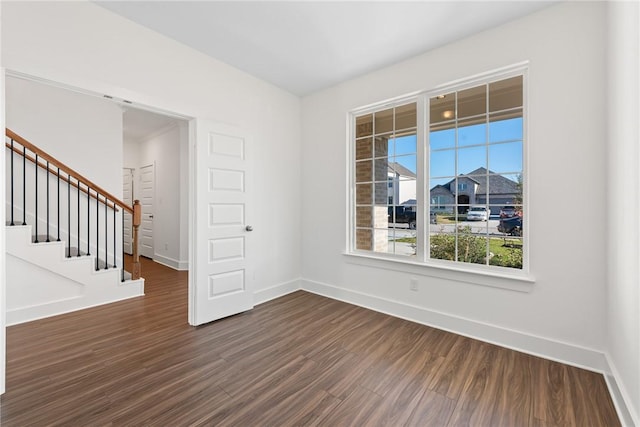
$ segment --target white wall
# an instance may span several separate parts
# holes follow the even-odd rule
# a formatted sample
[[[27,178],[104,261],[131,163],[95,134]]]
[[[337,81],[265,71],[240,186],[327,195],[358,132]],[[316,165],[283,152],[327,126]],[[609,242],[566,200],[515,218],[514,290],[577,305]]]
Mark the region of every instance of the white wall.
[[[3,2],[2,51],[2,67],[55,81],[193,117],[199,117],[233,125],[245,129],[253,135],[256,159],[255,178],[257,220],[253,237],[260,255],[256,271],[256,291],[260,293],[290,282],[296,283],[300,273],[300,101],[297,97],[133,23],[89,2]]]
[[[113,102],[36,82],[9,76],[6,79],[6,126],[117,197],[122,196],[122,109]]]
[[[607,348],[608,357],[618,385],[636,425],[640,425],[640,275],[640,234],[637,226],[640,209],[640,134],[638,122],[640,117],[639,99],[640,95],[639,78],[640,74],[639,21],[640,8],[637,2],[610,2],[608,13],[608,91],[608,122],[607,143],[609,158],[608,206],[612,207],[608,222],[607,233],[609,237],[608,256],[608,311]]]
[[[303,286],[316,291],[512,347],[595,369],[604,369],[606,274],[606,237],[603,225],[604,203],[597,204],[599,196],[606,194],[605,101],[605,5],[601,3],[570,3],[554,6],[519,20],[484,32],[307,97],[303,99]],[[530,205],[527,209],[527,218],[531,226],[530,247],[531,272],[536,281],[529,292],[517,292],[431,276],[427,269],[424,275],[371,267],[342,254],[346,247],[347,178],[346,159],[347,112],[355,108],[513,64],[529,60],[529,159]],[[554,213],[557,207],[579,209],[580,215],[570,215],[570,227]],[[418,277],[420,291],[416,293],[409,290],[410,277]],[[580,209],[584,206],[598,207],[593,209]]]
[[[123,168],[137,169],[139,163],[139,145],[138,141],[135,141],[124,138],[123,141]]]

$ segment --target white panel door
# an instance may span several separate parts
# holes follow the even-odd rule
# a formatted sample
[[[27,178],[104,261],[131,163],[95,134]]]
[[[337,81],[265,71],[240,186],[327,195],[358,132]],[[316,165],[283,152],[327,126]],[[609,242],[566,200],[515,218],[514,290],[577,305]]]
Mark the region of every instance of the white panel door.
[[[140,169],[140,201],[142,210],[141,215],[141,222],[139,230],[139,236],[140,246],[139,251],[140,255],[153,259],[154,255],[153,225],[154,211],[154,164],[145,166]]]
[[[196,124],[196,143],[194,161],[196,170],[195,187],[195,227],[193,232],[194,264],[190,287],[190,304],[194,305],[190,312],[190,324],[197,325],[249,310],[253,307],[253,280],[250,225],[251,211],[251,162],[250,140],[244,132],[235,128],[205,122],[198,120]]]
[[[133,206],[133,169],[129,168],[123,168],[123,202],[129,206]],[[123,223],[123,251],[127,254],[132,255],[132,215],[123,211],[124,218]]]

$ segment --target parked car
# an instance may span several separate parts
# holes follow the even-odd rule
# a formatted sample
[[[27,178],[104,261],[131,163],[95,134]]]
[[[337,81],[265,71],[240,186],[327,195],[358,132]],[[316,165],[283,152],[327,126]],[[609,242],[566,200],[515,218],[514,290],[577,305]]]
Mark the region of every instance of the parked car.
[[[513,216],[509,218],[501,218],[497,227],[498,231],[509,235],[516,236],[522,236],[522,227],[523,221],[522,217],[518,216]]]
[[[515,207],[510,205],[508,206],[503,206],[503,207],[500,211],[500,218],[509,218],[513,217],[517,215],[517,211]]]
[[[395,208],[389,205],[388,210],[388,223],[406,223],[410,229],[416,229],[416,213],[413,209],[413,207],[399,206],[395,206]],[[395,218],[394,215],[394,210],[395,212]]]
[[[485,206],[471,206],[467,213],[467,221],[488,221],[490,214],[490,209]]]

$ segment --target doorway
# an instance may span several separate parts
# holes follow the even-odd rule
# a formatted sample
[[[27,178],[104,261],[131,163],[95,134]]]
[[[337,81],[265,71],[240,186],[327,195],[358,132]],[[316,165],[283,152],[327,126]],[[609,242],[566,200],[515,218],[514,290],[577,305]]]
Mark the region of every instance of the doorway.
[[[69,86],[14,72],[2,71],[0,75],[0,92],[5,88],[4,76],[30,81],[36,84],[43,84],[79,95],[109,100],[118,104],[124,112],[141,112],[158,116],[163,116],[173,122],[163,130],[174,129],[181,136],[177,149],[180,167],[175,169],[179,178],[171,180],[175,186],[167,185],[174,190],[176,186],[184,192],[173,191],[177,194],[181,194],[179,203],[171,203],[157,194],[161,185],[160,181],[165,175],[160,169],[160,163],[154,163],[154,176],[153,219],[156,224],[153,231],[154,249],[157,255],[158,247],[167,249],[171,247],[171,241],[158,241],[158,215],[169,205],[178,207],[176,215],[188,224],[184,227],[162,227],[162,229],[177,233],[177,241],[185,240],[179,247],[186,254],[186,262],[180,266],[182,270],[188,270],[190,324],[195,324],[192,315],[203,291],[209,289],[211,278],[206,276],[204,280],[195,280],[196,257],[201,271],[208,264],[207,235],[199,231],[200,225],[207,222],[207,210],[196,213],[196,205],[207,191],[207,184],[212,177],[207,169],[201,165],[196,168],[197,155],[212,149],[212,156],[233,157],[235,148],[249,142],[244,136],[232,130],[217,127],[212,130],[217,135],[215,141],[208,140],[212,134],[196,132],[197,123],[205,123],[193,118],[144,106],[134,107],[131,103],[85,89]],[[215,289],[218,294],[233,296],[235,291],[225,292],[227,285],[240,286],[253,298],[252,287],[245,282],[237,282],[238,275],[229,275],[232,281],[226,280],[225,272],[218,272]],[[124,177],[123,166],[134,170],[134,176],[138,176],[136,165],[144,164],[144,158],[137,157],[133,166],[127,163],[121,164],[115,172],[116,177],[106,181],[115,186],[115,193],[125,189],[123,184],[117,182],[120,176]],[[239,223],[231,224],[235,227],[240,227],[239,232],[251,231],[251,227],[246,225],[250,209],[245,209]],[[225,178],[245,175],[240,171],[232,171],[226,175],[227,170],[221,167],[222,176],[218,176],[223,186],[229,184]],[[0,374],[0,392],[4,392],[4,362],[5,352],[1,350],[0,363],[2,367]],[[92,152],[94,161],[102,167],[116,162],[106,161]],[[135,179],[131,189],[131,199],[136,200],[136,192],[140,187]],[[247,249],[236,245],[222,248],[228,253]],[[0,342],[4,340],[5,332],[5,322],[0,322],[1,329]],[[85,150],[74,151],[80,156],[84,155],[92,149],[85,146]],[[179,239],[181,229],[184,236],[188,232],[188,238]],[[104,149],[114,148],[113,144],[104,144]],[[252,281],[253,273],[242,275]],[[0,314],[5,312],[3,301]],[[222,239],[218,239],[222,245],[227,242]],[[251,237],[246,237],[247,247]],[[197,322],[202,324],[212,319]],[[189,179],[179,179],[184,176]],[[245,182],[243,177],[240,182]],[[235,239],[233,243],[241,239]]]
[[[137,109],[97,93],[1,69],[0,74],[0,92],[6,107],[2,114],[5,127],[12,128],[61,161],[104,188],[118,198],[124,198],[129,206],[136,198],[140,185],[131,179],[132,172],[138,177],[137,170],[141,165],[152,163],[139,156],[123,159],[124,145],[123,134],[138,131],[145,127],[145,139],[162,138],[162,133],[169,125],[181,130],[180,135],[185,138],[173,140],[175,151],[167,154],[157,153],[165,158],[175,158],[184,162],[182,173],[189,174],[189,117],[157,112],[145,114],[135,114],[143,109]],[[175,259],[183,271],[189,269],[189,210],[189,206],[183,215],[174,217],[175,225],[164,227],[176,234],[166,241],[169,250],[174,240],[176,249],[181,249],[178,242],[185,241],[182,248],[184,256],[166,257]],[[128,228],[114,219],[113,226],[109,223],[114,236],[118,236],[121,229],[126,234],[121,242],[114,237],[114,245],[104,249],[119,258],[114,264],[123,267],[122,253],[133,253],[131,215],[122,214],[123,222],[129,221]],[[5,391],[5,324],[6,301],[0,297],[0,394]],[[182,180],[185,184],[172,187],[166,190],[177,195],[175,202],[165,199],[166,206],[181,206],[180,196],[187,200],[190,181]],[[5,292],[7,279],[16,284],[16,277],[2,277],[0,295]],[[178,167],[168,166],[175,169],[175,182],[180,182],[181,171]],[[152,116],[161,120],[152,121],[139,119],[140,115]],[[1,237],[4,253],[5,237],[4,230]],[[113,286],[122,286],[119,276]],[[1,275],[5,276],[7,270],[3,266]],[[88,219],[84,224],[83,231],[87,229]],[[1,163],[5,164],[5,149]],[[91,216],[90,221],[95,224],[95,217]],[[129,277],[124,274],[122,281]],[[157,211],[158,203],[153,204]],[[154,186],[157,191],[157,181]]]
[[[176,269],[188,270],[189,266],[189,212],[184,201],[188,200],[189,182],[180,176],[189,172],[189,118],[162,112],[149,111],[82,90],[7,71],[4,83],[6,108],[6,126],[26,137],[42,149],[131,206],[136,199],[145,200],[145,216],[139,240],[144,246],[143,255]],[[108,224],[113,233],[113,245],[105,246],[106,227],[100,230],[100,241],[115,265],[122,266],[122,254],[132,254],[132,215],[122,213],[122,219]],[[52,226],[59,227],[89,247],[89,238],[67,229],[65,220]],[[82,215],[83,223],[83,235],[89,237],[88,226],[96,224],[95,215]],[[166,188],[158,188],[157,172],[169,178],[160,181]],[[99,239],[91,232],[91,243],[96,246]],[[141,174],[141,167],[152,165],[144,169],[153,173]],[[165,221],[158,225],[158,212]],[[156,240],[159,234],[162,239],[159,246]],[[144,187],[139,178],[145,178]],[[167,215],[161,209],[171,210]],[[63,218],[72,217],[64,212]],[[50,298],[55,301],[56,295],[52,294]],[[160,224],[163,233],[157,231]],[[157,197],[159,189],[160,203]]]
[[[127,107],[123,115],[123,166],[134,169],[133,200],[139,200],[142,208],[141,223],[139,230],[139,245],[140,255],[178,270],[185,270],[189,269],[188,248],[188,210],[182,208],[188,199],[189,181],[181,178],[189,172],[188,121],[154,112]]]
[[[458,214],[465,214],[468,210],[469,209],[470,197],[467,195],[459,195],[457,199],[458,205]]]

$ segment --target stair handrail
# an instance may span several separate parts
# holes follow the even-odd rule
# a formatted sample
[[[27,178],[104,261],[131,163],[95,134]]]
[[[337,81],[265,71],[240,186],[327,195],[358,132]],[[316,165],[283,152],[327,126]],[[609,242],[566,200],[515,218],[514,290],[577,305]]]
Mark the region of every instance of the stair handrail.
[[[18,143],[55,167],[66,173],[68,177],[79,181],[88,186],[97,193],[101,194],[115,205],[132,214],[133,220],[133,256],[132,279],[136,280],[140,278],[141,272],[138,249],[138,230],[141,223],[141,205],[139,200],[134,200],[133,206],[130,206],[79,173],[8,128],[5,128],[5,136]],[[27,157],[30,161],[35,162],[35,159]],[[5,143],[8,148],[11,148],[11,144]],[[51,174],[51,169],[47,171]]]
[[[69,176],[65,177],[61,176],[60,178],[63,182],[67,182],[89,197],[93,199],[97,199],[101,202],[107,204],[108,207],[117,211],[119,211],[116,204],[113,203],[100,193],[93,194],[86,189],[78,186],[77,183],[72,183],[74,176]],[[6,148],[12,149],[14,153],[24,157],[32,163],[36,163],[35,157],[23,153],[19,148],[15,147],[11,148],[11,143],[5,142]],[[39,168],[46,170],[50,173],[55,175],[57,172],[56,168],[50,165],[47,170],[47,165],[42,163],[39,160],[37,163]]]

